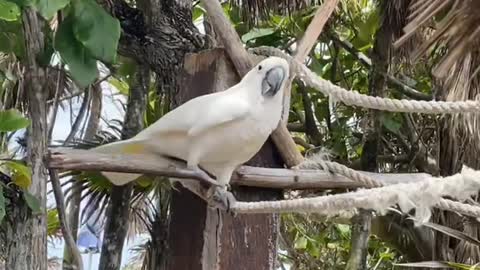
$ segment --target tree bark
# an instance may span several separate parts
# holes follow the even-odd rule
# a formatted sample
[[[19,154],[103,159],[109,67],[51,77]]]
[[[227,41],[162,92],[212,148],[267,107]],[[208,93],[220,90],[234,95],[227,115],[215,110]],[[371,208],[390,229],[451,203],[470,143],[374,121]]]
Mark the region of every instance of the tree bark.
[[[133,182],[123,186],[113,186],[111,190],[109,204],[106,213],[107,219],[104,232],[104,238],[102,246],[99,269],[106,270],[116,270],[120,269],[123,249],[125,237],[128,229],[130,206],[130,199],[133,189]],[[132,137],[143,129],[143,117],[145,112],[150,79],[149,70],[145,65],[139,65],[137,71],[135,84],[131,89],[122,135],[122,139],[127,139]]]
[[[383,97],[387,84],[386,77],[382,74],[388,74],[390,59],[391,43],[393,36],[390,30],[383,23],[376,34],[374,47],[372,53],[372,64],[370,72],[369,91],[369,95]],[[368,241],[371,228],[372,212],[360,208],[360,213],[352,219],[352,244],[350,256],[347,265],[346,269],[351,270],[367,270]],[[362,170],[375,172],[378,171],[378,163],[377,159],[380,152],[380,147],[382,128],[382,112],[373,110],[370,110],[364,135],[364,144],[361,159],[361,164]]]
[[[47,129],[48,131],[46,112],[46,70],[37,63],[37,58],[44,48],[44,36],[42,30],[43,25],[33,8],[25,8],[22,12],[22,17],[26,51],[25,74],[25,91],[27,95],[29,116],[31,123],[28,129],[27,149],[28,163],[32,170],[32,183],[27,190],[39,200],[41,211],[32,215],[25,204],[20,204],[16,210],[13,218],[14,222],[9,229],[9,240],[7,244],[7,254],[6,269],[19,270],[47,270],[47,236],[46,213],[46,194],[47,172],[43,159],[44,154],[47,149]]]
[[[230,216],[219,210],[208,208],[205,202],[184,188],[180,188],[172,193],[170,233],[169,237],[170,259],[167,269],[175,270],[186,269],[196,270],[237,269],[252,269],[265,270],[275,269],[276,259],[276,248],[278,229],[278,215],[264,214]],[[183,91],[178,93],[178,99],[183,102],[200,95],[224,90],[236,83],[239,79],[231,61],[226,56],[222,49],[215,49],[188,56],[180,79]],[[241,187],[234,187],[234,194],[237,200],[248,200],[253,201],[278,199],[281,194],[278,190]],[[269,139],[260,151],[248,164],[263,167],[281,167],[280,156]]]
[[[346,270],[368,269],[367,266],[368,246],[368,242],[370,234],[371,229],[372,213],[369,211],[363,209],[359,209],[359,214],[352,218],[351,223],[352,221],[351,251],[350,256],[347,263]]]

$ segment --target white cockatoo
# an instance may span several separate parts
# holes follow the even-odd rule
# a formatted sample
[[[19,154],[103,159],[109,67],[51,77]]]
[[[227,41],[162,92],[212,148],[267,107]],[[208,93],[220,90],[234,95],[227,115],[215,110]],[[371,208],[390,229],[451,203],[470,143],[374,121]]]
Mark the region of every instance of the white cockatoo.
[[[285,84],[289,76],[289,66],[286,60],[276,57],[270,57],[261,61],[245,75],[239,83],[224,91],[200,96],[192,99],[166,114],[154,123],[130,139],[112,143],[91,149],[98,153],[130,154],[144,154],[154,156],[162,155],[179,159],[186,161],[189,169],[200,170],[199,166],[216,177],[217,182],[223,186],[228,186],[232,173],[237,167],[251,159],[260,149],[271,133],[277,126],[281,118],[284,90]],[[134,180],[141,175],[129,173],[102,172],[114,185],[122,185]]]

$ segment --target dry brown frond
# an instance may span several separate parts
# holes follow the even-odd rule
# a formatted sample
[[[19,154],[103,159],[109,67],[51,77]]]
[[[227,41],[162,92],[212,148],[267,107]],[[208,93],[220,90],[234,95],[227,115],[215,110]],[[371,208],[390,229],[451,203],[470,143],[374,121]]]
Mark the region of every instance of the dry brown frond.
[[[454,253],[456,262],[460,262],[466,264],[471,264],[469,265],[477,264],[480,260],[480,247],[467,241],[461,241],[455,248]],[[471,222],[465,222],[464,227],[464,233],[478,240],[480,230],[479,226],[477,222],[469,221]]]
[[[440,20],[434,24],[435,32],[413,53],[413,58],[417,59],[424,55],[431,48],[441,42],[447,45],[448,50],[438,65],[434,68],[433,74],[439,78],[444,78],[448,75],[458,59],[464,58],[466,54],[475,52],[480,42],[480,1],[470,0],[412,0],[410,7],[411,15],[407,18],[411,21],[404,27],[404,35],[395,42],[394,46],[398,47],[404,44],[422,29],[435,20]]]
[[[458,59],[451,68],[449,73],[446,78],[443,88],[445,89],[445,100],[449,101],[466,100],[471,100],[480,99],[480,79],[478,75],[478,67],[480,63],[480,53],[476,52],[474,53],[468,53],[462,58]],[[463,161],[470,167],[478,169],[480,166],[480,160],[477,158],[480,153],[480,135],[479,131],[480,125],[480,117],[476,114],[459,114],[449,117],[450,135],[453,138],[461,138],[464,143],[458,151],[463,151]]]
[[[382,16],[381,20],[381,24],[384,29],[389,29],[392,34],[392,42],[402,36],[404,27],[407,25],[410,14],[411,13],[410,6],[414,0],[400,0],[392,1],[384,0],[380,2],[380,9]],[[409,62],[409,56],[414,49],[416,45],[422,42],[422,33],[416,33],[412,37],[406,41],[403,45],[396,50],[392,50],[392,54],[395,58],[394,62]]]
[[[316,5],[319,5],[324,1],[320,0],[229,0],[229,2],[232,6],[239,7],[240,14],[247,24],[255,24],[260,20],[264,20],[269,18],[273,14],[285,15],[289,15],[293,12],[302,10]]]

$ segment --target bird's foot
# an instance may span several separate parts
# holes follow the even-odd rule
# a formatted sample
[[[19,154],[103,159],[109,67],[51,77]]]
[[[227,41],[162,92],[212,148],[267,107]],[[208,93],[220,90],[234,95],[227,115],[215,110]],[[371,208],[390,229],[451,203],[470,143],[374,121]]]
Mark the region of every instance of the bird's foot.
[[[187,169],[194,171],[198,176],[200,176],[202,182],[209,185],[210,186],[222,187],[224,186],[214,179],[204,171],[197,165],[187,165]]]
[[[232,211],[231,210],[233,206],[236,202],[236,200],[232,193],[226,189],[226,186],[212,186],[207,192],[207,197],[209,201],[209,205],[213,207],[219,208],[226,211],[226,212],[231,214],[234,215],[234,212]]]

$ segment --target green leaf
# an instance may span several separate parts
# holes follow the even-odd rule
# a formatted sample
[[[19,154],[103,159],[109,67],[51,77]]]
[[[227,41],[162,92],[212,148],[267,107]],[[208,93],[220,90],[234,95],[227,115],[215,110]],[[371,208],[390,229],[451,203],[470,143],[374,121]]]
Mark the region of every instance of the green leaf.
[[[247,33],[243,35],[241,39],[245,43],[249,41],[257,38],[266,36],[271,35],[275,32],[275,29],[273,28],[254,28]]]
[[[4,111],[0,111],[0,132],[6,132],[15,131],[26,127],[30,124],[30,120],[29,120],[22,115],[18,110],[14,109]]]
[[[30,209],[32,210],[33,214],[36,214],[41,213],[40,201],[34,196],[28,192],[24,190],[23,195],[25,200]]]
[[[7,53],[14,53],[18,57],[22,57],[24,54],[24,47],[23,28],[22,24],[20,20],[14,21],[8,21],[0,20],[0,51]]]
[[[197,6],[194,7],[192,14],[192,21],[197,21],[201,16],[205,14],[205,10],[201,7],[197,5]]]
[[[122,94],[128,96],[129,92],[129,85],[125,82],[123,80],[119,80],[113,77],[112,77],[107,81],[112,85]]]
[[[36,0],[7,0],[10,2],[14,3],[20,7],[25,7],[32,6]]]
[[[6,214],[6,207],[5,198],[3,194],[3,186],[0,185],[0,224]]]
[[[58,234],[61,229],[60,221],[59,220],[57,209],[48,209],[47,212],[47,236],[54,236]]]
[[[0,163],[1,167],[6,167],[11,174],[12,176],[12,182],[19,187],[25,190],[26,189],[31,185],[31,172],[30,167],[27,166],[17,161],[4,161]]]
[[[385,115],[383,118],[383,126],[391,132],[397,134],[399,134],[400,129],[402,125],[402,123],[398,121],[393,117],[389,115]]]
[[[50,19],[54,16],[57,11],[63,8],[68,4],[69,4],[70,0],[36,0],[35,6],[38,12],[46,19]]]
[[[308,242],[307,238],[306,238],[302,236],[298,237],[300,238],[297,238],[294,244],[294,248],[297,249],[306,249]]]
[[[21,174],[26,176],[31,177],[31,171],[30,167],[27,166],[18,161],[12,160],[8,160],[6,161],[2,161],[1,164],[7,167],[9,170],[15,172],[13,173]]]
[[[144,188],[150,187],[149,186],[152,184],[153,180],[152,178],[145,175],[143,175],[141,176],[134,181],[141,187]]]
[[[71,16],[67,16],[60,26],[55,37],[54,46],[61,56],[64,62],[67,64],[71,74],[80,87],[85,87],[92,83],[97,78],[98,72],[95,58],[92,56],[80,42],[76,40],[73,31],[73,19]]]
[[[6,0],[0,0],[0,19],[2,19],[8,21],[13,21],[17,20],[20,14],[20,9],[15,3],[4,1]]]
[[[74,34],[77,40],[83,44],[93,56],[102,61],[109,63],[113,63],[116,59],[118,43],[120,36],[120,25],[119,21],[111,16],[100,6],[93,0],[73,1],[74,10],[73,14],[74,18],[73,29]]]

